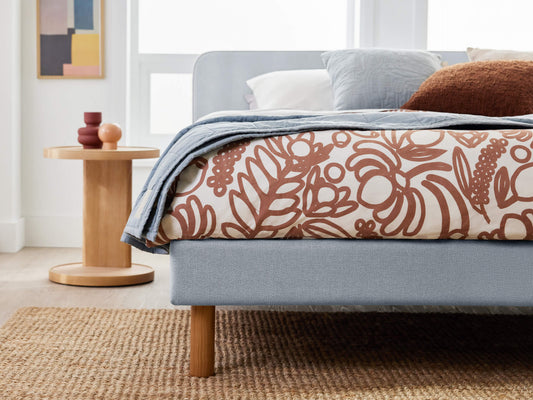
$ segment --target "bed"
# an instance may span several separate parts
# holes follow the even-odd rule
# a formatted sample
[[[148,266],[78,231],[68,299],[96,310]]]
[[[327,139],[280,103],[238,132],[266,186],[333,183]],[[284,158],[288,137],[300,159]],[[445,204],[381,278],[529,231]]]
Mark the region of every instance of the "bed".
[[[415,240],[409,239],[377,240],[315,239],[311,240],[256,238],[252,240],[230,240],[218,238],[187,240],[171,240],[167,248],[171,259],[171,302],[176,305],[191,305],[191,376],[207,377],[214,374],[214,327],[215,305],[464,305],[533,306],[533,271],[531,242],[522,240]],[[211,52],[200,56],[195,65],[193,78],[194,120],[220,110],[244,110],[249,108],[244,96],[250,92],[245,81],[254,76],[276,70],[307,69],[323,68],[320,52]],[[467,61],[466,52],[441,52],[442,57],[449,65]]]

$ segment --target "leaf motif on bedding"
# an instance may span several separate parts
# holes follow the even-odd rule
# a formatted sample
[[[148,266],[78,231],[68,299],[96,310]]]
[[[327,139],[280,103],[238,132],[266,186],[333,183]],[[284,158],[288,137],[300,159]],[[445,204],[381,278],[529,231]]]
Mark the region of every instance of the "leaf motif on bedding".
[[[432,160],[439,157],[447,151],[439,149],[433,149],[420,146],[409,146],[404,148],[399,151],[400,156],[405,159],[410,161],[419,162],[423,162]]]
[[[464,196],[470,201],[472,195],[470,190],[472,178],[472,174],[468,160],[462,149],[456,146],[453,151],[453,167],[458,184],[459,187]]]
[[[186,202],[175,207],[173,211],[162,221],[163,228],[167,235],[176,235],[184,239],[202,239],[208,237],[214,232],[216,225],[216,215],[212,205],[203,205],[197,196],[192,195],[187,198]]]
[[[507,207],[514,202],[512,198],[509,200],[508,195],[510,188],[510,180],[507,168],[502,166],[495,175],[494,184],[494,189],[496,201],[499,208],[502,209]]]
[[[270,186],[276,182],[280,177],[282,170],[280,163],[275,157],[262,146],[257,146],[254,151],[254,157],[248,157],[246,160],[246,170],[249,176],[253,178],[257,185],[257,189],[264,193],[268,193]]]
[[[289,193],[296,193],[300,191],[304,186],[304,181],[302,180],[290,180],[292,181],[282,182],[276,189],[276,195],[280,196]]]
[[[443,141],[445,135],[444,131],[436,130],[409,130],[400,134],[396,131],[383,131],[382,136],[387,144],[396,151],[399,156],[404,159],[415,162],[424,162],[433,160],[446,153],[446,149],[440,149],[435,147]]]
[[[489,193],[490,185],[494,176],[498,160],[507,151],[506,147],[509,142],[505,139],[498,139],[492,138],[488,146],[482,148],[473,172],[473,178],[471,182],[472,202],[482,210],[481,213],[486,216],[485,207],[490,202]]]
[[[439,239],[465,239],[468,235],[470,227],[470,219],[467,206],[461,194],[453,184],[447,179],[441,176],[434,174],[428,174],[422,185],[430,191],[434,195],[437,200],[441,217],[441,230]],[[456,225],[459,221],[460,225],[453,227],[454,220]]]
[[[299,218],[301,214],[301,210],[295,207],[281,214],[276,215],[275,213],[268,213],[262,221],[260,226],[261,230],[258,232],[268,231],[276,233],[290,226],[296,222]]]
[[[240,225],[243,228],[247,231],[252,232],[256,227],[260,211],[259,207],[260,205],[258,200],[261,196],[256,189],[247,176],[239,174],[238,178],[240,191],[231,190],[230,195],[230,203],[232,214]]]
[[[275,216],[284,215],[291,212],[296,207],[299,202],[299,198],[296,196],[290,196],[285,195],[281,196],[278,196],[273,200],[270,203],[268,211],[270,214]],[[263,223],[264,224],[266,223],[266,219]]]
[[[462,150],[458,147],[454,148],[453,159],[455,174],[462,192],[469,201],[473,209],[484,217],[488,224],[490,220],[485,207],[490,203],[489,189],[496,171],[497,163],[500,158],[507,150],[508,140],[503,138],[498,139],[492,138],[487,146],[481,149],[474,171],[472,173],[468,161]]]
[[[461,131],[447,131],[447,133],[453,137],[457,142],[464,146],[468,148],[474,148],[486,140],[488,136],[488,132],[478,131],[467,132]]]
[[[232,239],[244,239],[251,238],[249,232],[237,224],[229,222],[224,222],[221,227],[221,231],[225,238]]]
[[[284,169],[288,170],[287,177],[301,177],[307,174],[312,167],[329,159],[330,154],[334,147],[332,143],[324,145],[322,142],[316,141],[315,132],[307,132],[294,135],[265,139],[265,143],[270,150],[272,155],[277,157],[284,161]]]
[[[324,219],[314,219],[306,221],[301,224],[301,230],[307,234],[306,236],[314,238],[350,238],[351,236],[347,231],[340,226],[333,222],[327,219],[323,218]]]
[[[238,190],[230,190],[229,197],[231,212],[237,223],[222,223],[222,230],[226,237],[234,237],[239,234],[247,238],[268,237],[273,236],[279,231],[290,226],[298,219],[301,212],[299,208],[300,198],[295,194],[302,189],[304,183],[300,177],[288,177],[291,171],[291,166],[282,166],[279,159],[271,152],[269,146],[258,146],[254,148],[253,156],[247,157],[245,161],[246,171],[238,174]]]
[[[314,166],[311,170],[307,177],[305,188],[303,194],[303,212],[305,216],[309,218],[320,217],[337,218],[351,213],[357,209],[358,205],[356,201],[349,199],[353,196],[350,188],[346,186],[338,186],[328,182],[321,175],[321,170],[319,166]]]
[[[512,139],[517,140],[520,142],[526,142],[532,139],[533,135],[532,131],[530,130],[525,130],[521,129],[523,130],[507,130],[502,132],[502,136],[507,139]],[[533,146],[533,143],[530,145]]]

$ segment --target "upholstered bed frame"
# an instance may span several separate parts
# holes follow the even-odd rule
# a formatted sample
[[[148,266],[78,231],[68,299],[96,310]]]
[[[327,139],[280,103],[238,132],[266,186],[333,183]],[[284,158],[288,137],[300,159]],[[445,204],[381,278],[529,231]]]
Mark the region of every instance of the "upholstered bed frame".
[[[303,304],[342,305],[346,304],[401,305],[494,305],[533,306],[533,244],[529,242],[505,242],[430,240],[341,240],[329,239],[307,240],[274,240],[227,240],[173,241],[170,246],[172,278],[172,303],[178,305],[192,305],[191,320],[191,376],[206,376],[214,374],[214,325],[215,305],[288,305]],[[319,52],[211,52],[200,56],[194,68],[193,85],[195,119],[214,111],[247,109],[247,104],[243,95],[249,92],[244,81],[254,76],[276,70],[323,68]],[[439,52],[449,64],[467,61],[466,52]]]

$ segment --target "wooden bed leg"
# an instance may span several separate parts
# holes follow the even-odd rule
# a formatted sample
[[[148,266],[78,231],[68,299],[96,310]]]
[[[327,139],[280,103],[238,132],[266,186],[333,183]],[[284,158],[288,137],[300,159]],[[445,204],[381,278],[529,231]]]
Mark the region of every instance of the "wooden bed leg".
[[[214,347],[215,319],[215,306],[191,306],[191,311],[190,364],[190,376],[197,377],[208,377],[214,375],[214,356],[215,351]]]

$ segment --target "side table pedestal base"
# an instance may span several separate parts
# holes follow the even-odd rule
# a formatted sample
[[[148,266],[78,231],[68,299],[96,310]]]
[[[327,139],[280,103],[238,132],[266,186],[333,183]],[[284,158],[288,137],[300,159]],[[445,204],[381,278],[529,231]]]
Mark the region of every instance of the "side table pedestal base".
[[[101,267],[83,266],[82,263],[74,263],[60,265],[53,267],[49,270],[49,279],[54,282],[62,284],[78,286],[122,286],[146,283],[153,281],[154,277],[154,272],[152,268],[148,266],[139,264],[132,264],[131,267]]]

